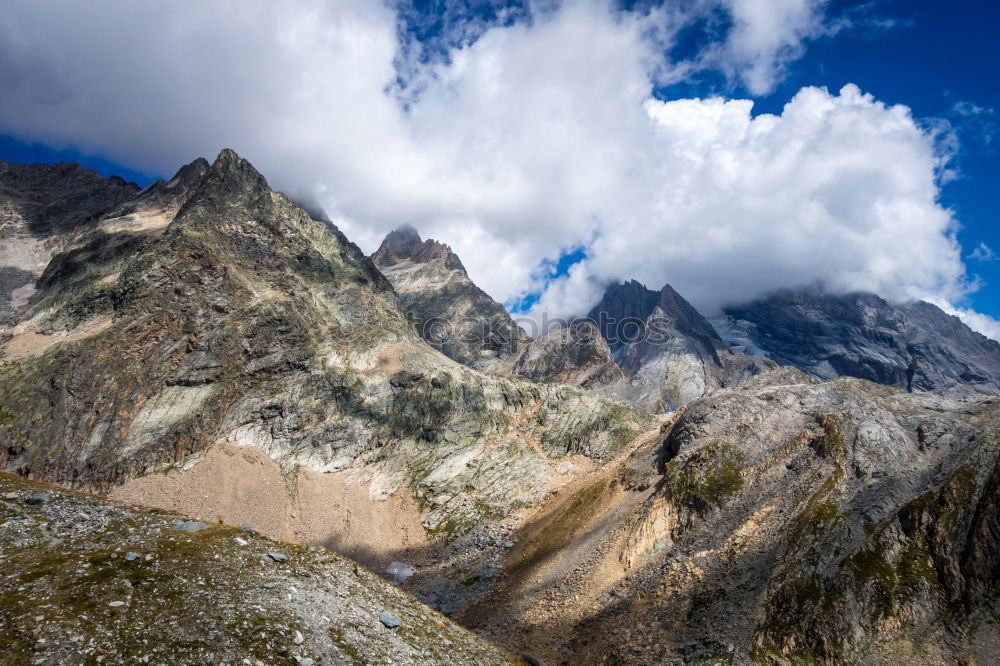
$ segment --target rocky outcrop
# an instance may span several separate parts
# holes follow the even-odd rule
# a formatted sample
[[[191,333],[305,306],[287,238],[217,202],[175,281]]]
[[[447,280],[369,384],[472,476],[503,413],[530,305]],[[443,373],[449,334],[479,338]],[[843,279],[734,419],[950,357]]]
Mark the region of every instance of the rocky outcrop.
[[[153,187],[121,213],[101,220],[49,263],[38,282],[39,294],[5,346],[7,360],[0,365],[0,463],[7,469],[68,485],[102,488],[183,460],[219,441],[258,447],[285,466],[306,465],[317,471],[348,471],[380,498],[398,491],[414,494],[425,508],[424,525],[431,531],[459,534],[487,516],[503,516],[544,496],[560,479],[556,469],[563,456],[608,457],[630,441],[649,417],[621,403],[577,389],[489,377],[452,362],[427,347],[416,334],[393,287],[366,257],[331,224],[313,219],[267,183],[246,161],[227,149],[205,171],[195,162],[187,186]],[[112,221],[150,209],[178,211],[166,225],[153,228]],[[165,191],[178,192],[179,205]]]
[[[43,487],[4,475],[0,479],[0,629],[3,663],[205,664],[250,662],[307,665],[324,663],[473,664],[514,664],[518,661],[419,602],[376,575],[329,551],[283,543],[232,526],[191,521],[183,517]]]
[[[1000,392],[1000,344],[972,331],[956,317],[948,315],[932,304],[921,302],[893,305],[873,294],[861,293],[838,295],[809,291],[784,291],[746,305],[729,307],[719,326],[735,344],[748,344],[780,363],[794,366],[824,380],[842,376],[853,376],[914,391],[931,391],[949,395],[960,395],[976,391]]]
[[[714,595],[720,599],[702,602],[691,620],[710,626],[730,608],[753,606],[757,610],[746,636],[752,637],[750,652],[758,658],[847,662],[894,639],[919,643],[923,632],[955,621],[954,631],[965,632],[971,617],[992,612],[985,597],[963,600],[955,582],[969,553],[988,551],[985,561],[994,561],[996,548],[970,536],[982,508],[996,503],[989,486],[997,468],[999,423],[996,398],[960,403],[929,396],[918,397],[855,380],[759,390],[736,396],[718,396],[690,405],[667,439],[661,452],[669,509],[677,519],[671,536],[676,544],[692,539],[698,548],[710,547],[742,573],[735,576],[719,569],[708,570],[692,591],[697,595]],[[978,579],[977,590],[994,585]],[[736,642],[731,632],[721,642]]]
[[[431,239],[423,241],[413,227],[404,227],[390,233],[372,256],[373,261],[393,285],[402,300],[408,315],[425,341],[455,361],[477,369],[486,369],[517,352],[529,339],[503,307],[475,285],[468,276],[460,260],[447,245]]]
[[[538,338],[523,348],[513,360],[509,370],[510,374],[522,376],[536,382],[573,384],[587,388],[599,388],[621,385],[624,381],[624,375],[612,358],[609,347],[594,324],[588,320],[582,320],[558,328]]]

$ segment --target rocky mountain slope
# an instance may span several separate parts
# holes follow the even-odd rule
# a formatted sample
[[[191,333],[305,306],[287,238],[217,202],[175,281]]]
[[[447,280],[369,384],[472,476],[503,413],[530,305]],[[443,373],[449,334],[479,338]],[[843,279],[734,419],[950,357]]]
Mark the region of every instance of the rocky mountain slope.
[[[3,474],[0,485],[0,664],[84,663],[117,664],[325,664],[391,663],[408,664],[504,664],[521,663],[358,565],[325,550],[279,542],[223,524],[210,525],[177,516],[60,491]]]
[[[928,394],[912,394],[854,379],[722,390],[693,402],[667,419],[661,437],[645,440],[601,472],[569,486],[510,539],[516,544],[503,563],[510,576],[460,616],[467,624],[513,649],[527,650],[543,663],[782,663],[994,663],[1000,656],[997,597],[1000,574],[1000,399],[993,397],[960,402]]]
[[[916,391],[930,391],[953,395],[975,391],[1000,392],[1000,344],[971,330],[957,318],[946,314],[934,305],[924,302],[893,305],[873,294],[862,293],[835,295],[809,291],[784,291],[751,303],[726,309],[727,318],[720,325],[732,342],[751,346],[783,364],[793,365],[819,378],[828,379],[843,375],[863,378]]]
[[[525,377],[536,382],[553,382],[573,384],[587,388],[601,388],[606,389],[623,385],[625,378],[621,370],[612,358],[609,347],[594,324],[582,319],[569,326],[561,326],[524,346],[504,370],[511,374]]]
[[[97,172],[69,163],[54,165],[31,165],[9,164],[0,160],[0,327],[12,323],[35,290],[35,283],[53,255],[61,250],[81,229],[135,194],[140,188],[119,178],[102,178]]]
[[[177,464],[218,444],[258,447],[287,470],[299,465],[320,472],[344,472],[380,499],[401,491],[430,508],[422,518],[427,530],[465,531],[488,515],[503,516],[546,495],[560,480],[558,469],[567,455],[601,459],[620,449],[640,432],[650,417],[619,402],[578,389],[486,376],[446,359],[419,340],[392,286],[368,259],[332,225],[314,219],[268,186],[263,177],[233,151],[223,151],[207,170],[197,162],[177,176],[184,186],[150,188],[128,205],[122,216],[97,220],[46,267],[28,310],[9,332],[0,377],[0,463],[7,469],[68,485],[107,489],[130,478]],[[135,211],[161,210],[158,224],[143,224]],[[164,203],[164,190],[174,191],[181,202]]]
[[[473,368],[485,369],[498,360],[511,356],[528,341],[528,337],[512,320],[507,311],[472,282],[460,260],[448,246],[431,239],[422,242],[416,230],[411,227],[404,227],[390,233],[372,256],[373,261],[393,285],[403,302],[406,311],[424,340],[453,360]]]

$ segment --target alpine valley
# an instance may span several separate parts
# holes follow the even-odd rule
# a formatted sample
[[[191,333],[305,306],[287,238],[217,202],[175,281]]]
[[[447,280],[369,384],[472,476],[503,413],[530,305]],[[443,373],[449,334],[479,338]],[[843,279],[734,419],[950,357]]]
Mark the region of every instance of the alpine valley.
[[[668,284],[655,291],[633,280],[609,285],[595,308],[533,340],[471,278],[453,250],[407,226],[392,232],[369,258],[328,220],[269,187],[264,177],[232,150],[195,161],[146,189],[72,165],[0,164],[0,565],[0,663],[159,663],[902,664],[1000,664],[1000,346],[929,303],[891,303],[872,293],[827,293],[819,287],[778,292],[705,317]]]

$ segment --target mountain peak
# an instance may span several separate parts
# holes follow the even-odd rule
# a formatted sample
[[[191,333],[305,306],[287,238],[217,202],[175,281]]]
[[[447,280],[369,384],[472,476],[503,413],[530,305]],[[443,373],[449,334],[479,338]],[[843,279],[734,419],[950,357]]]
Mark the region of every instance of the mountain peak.
[[[708,348],[723,344],[721,339],[708,320],[703,317],[699,312],[670,285],[666,284],[661,291],[658,305],[661,309],[673,322],[678,331],[688,336],[700,339]]]
[[[211,169],[211,165],[204,157],[198,157],[197,159],[183,166],[179,169],[171,180],[183,179],[204,174]]]
[[[229,191],[269,191],[270,188],[265,178],[254,167],[250,162],[230,148],[224,148],[210,166],[207,172],[206,180],[223,187]],[[188,166],[196,169],[200,166],[197,160]]]
[[[432,239],[422,240],[416,229],[410,225],[403,225],[388,234],[377,251],[371,257],[378,267],[386,267],[405,262],[417,264],[441,259],[448,269],[465,271],[464,267],[458,257],[448,245]]]
[[[223,148],[218,154],[214,164],[221,164],[246,162],[236,151],[230,148]]]
[[[633,279],[625,282],[615,282],[608,285],[602,299],[588,314],[587,318],[594,321],[613,353],[622,348],[625,343],[618,328],[630,321],[643,324],[656,307],[660,298],[660,293],[649,289],[641,283]]]
[[[503,307],[472,282],[458,257],[448,245],[431,239],[421,240],[419,233],[411,226],[407,225],[390,232],[371,258],[399,294],[409,316],[426,342],[455,361],[480,369],[515,353],[528,338]]]

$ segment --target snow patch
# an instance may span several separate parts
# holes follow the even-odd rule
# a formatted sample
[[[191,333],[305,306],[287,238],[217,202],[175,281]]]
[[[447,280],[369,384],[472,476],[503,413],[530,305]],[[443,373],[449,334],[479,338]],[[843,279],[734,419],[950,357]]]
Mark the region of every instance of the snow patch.
[[[31,298],[37,292],[36,283],[32,282],[12,290],[10,295],[9,306],[15,309],[27,306]]]
[[[416,568],[412,565],[403,562],[393,561],[388,566],[385,571],[388,576],[397,584],[402,584],[416,573]]]

